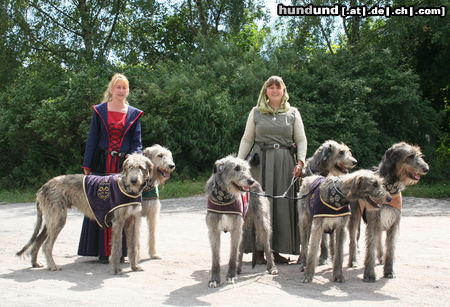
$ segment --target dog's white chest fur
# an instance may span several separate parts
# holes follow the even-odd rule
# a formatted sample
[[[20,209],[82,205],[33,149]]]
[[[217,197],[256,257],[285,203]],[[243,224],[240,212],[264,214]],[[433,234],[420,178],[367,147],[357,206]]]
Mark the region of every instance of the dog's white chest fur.
[[[220,217],[218,221],[217,228],[221,231],[228,232],[234,229],[236,225],[237,219],[239,220],[243,220],[241,216],[237,215],[224,214],[220,214]]]
[[[386,205],[381,208],[380,213],[380,224],[381,228],[385,231],[391,228],[394,223],[396,223],[400,216],[398,212],[396,212],[396,209]]]

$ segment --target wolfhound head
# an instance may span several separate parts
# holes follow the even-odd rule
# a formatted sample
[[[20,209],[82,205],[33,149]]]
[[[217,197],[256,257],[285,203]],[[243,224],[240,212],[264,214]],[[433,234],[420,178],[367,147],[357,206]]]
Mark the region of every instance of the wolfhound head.
[[[349,147],[342,143],[340,144],[333,140],[327,140],[317,149],[313,156],[306,161],[306,166],[304,174],[307,176],[314,174],[319,174],[323,176],[332,175],[336,176],[348,173],[348,169],[352,168],[357,164],[357,160],[352,155]]]
[[[404,187],[418,183],[421,177],[429,172],[429,165],[424,161],[423,156],[419,147],[410,145],[404,142],[400,142],[391,146],[385,153],[378,167],[379,174],[384,178],[386,184],[399,184]]]
[[[218,186],[222,190],[236,196],[245,191],[249,191],[250,188],[255,182],[250,172],[250,167],[248,162],[234,156],[230,155],[215,162],[212,175],[208,181],[207,186],[207,192],[210,193],[209,189],[214,185]]]
[[[381,204],[389,202],[392,200],[390,194],[386,189],[382,178],[371,171],[367,170],[361,170],[342,176],[342,178],[349,191],[348,196],[348,200],[355,200],[362,199],[366,201],[370,204],[375,208],[379,208]]]
[[[153,171],[153,177],[155,181],[154,185],[160,184],[164,185],[165,181],[169,179],[171,174],[175,169],[175,164],[173,160],[171,151],[166,148],[156,144],[154,146],[148,147],[143,150],[143,155],[150,159],[154,166]]]
[[[120,181],[127,193],[135,195],[141,194],[146,185],[147,180],[150,180],[152,176],[153,166],[152,162],[147,158],[141,154],[133,153],[127,157],[123,164],[123,169],[121,179]]]

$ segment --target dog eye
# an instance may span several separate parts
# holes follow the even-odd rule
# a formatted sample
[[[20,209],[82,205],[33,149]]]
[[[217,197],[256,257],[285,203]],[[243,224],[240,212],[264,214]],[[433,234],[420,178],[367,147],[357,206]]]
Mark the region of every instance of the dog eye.
[[[158,154],[157,157],[162,158],[163,156],[163,154]]]
[[[377,188],[379,187],[379,184],[376,180],[373,184],[374,187]]]
[[[413,155],[412,153],[408,158],[408,159],[413,160],[415,157],[414,153]]]
[[[240,171],[241,169],[241,167],[240,166],[236,166],[235,169],[235,171]]]
[[[344,155],[345,152],[342,150],[340,152],[339,150],[339,155]]]

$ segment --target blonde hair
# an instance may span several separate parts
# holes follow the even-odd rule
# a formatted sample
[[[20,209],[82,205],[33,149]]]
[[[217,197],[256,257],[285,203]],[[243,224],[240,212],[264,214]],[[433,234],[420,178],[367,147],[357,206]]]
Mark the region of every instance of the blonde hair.
[[[111,101],[112,95],[112,93],[111,92],[114,87],[118,81],[123,81],[129,89],[129,82],[125,75],[119,73],[115,73],[111,79],[111,80],[108,85],[107,89],[104,93],[104,102],[107,102]],[[128,102],[125,98],[125,103],[128,104]]]

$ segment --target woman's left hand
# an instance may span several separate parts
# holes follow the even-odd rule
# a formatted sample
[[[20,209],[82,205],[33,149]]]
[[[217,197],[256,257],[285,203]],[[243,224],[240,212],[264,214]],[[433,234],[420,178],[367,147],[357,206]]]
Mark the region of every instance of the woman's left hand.
[[[294,167],[294,169],[292,173],[292,177],[295,177],[293,178],[301,176],[302,172],[302,165],[298,164]]]

